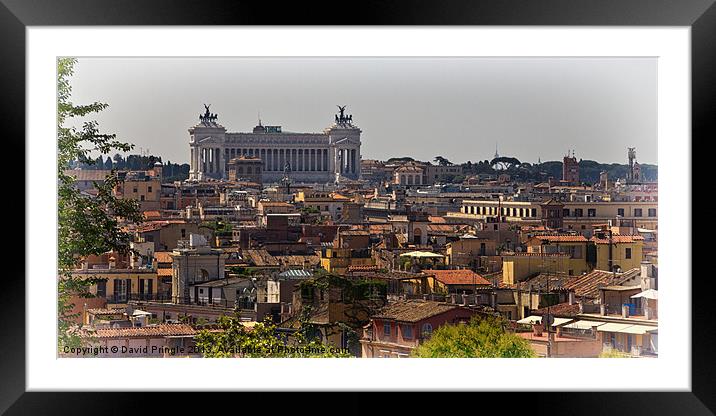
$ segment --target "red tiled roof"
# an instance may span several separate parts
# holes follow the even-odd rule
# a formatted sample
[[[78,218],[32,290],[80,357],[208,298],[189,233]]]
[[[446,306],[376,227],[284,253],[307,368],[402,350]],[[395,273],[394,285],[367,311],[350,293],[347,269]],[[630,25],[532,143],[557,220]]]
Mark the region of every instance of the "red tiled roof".
[[[454,233],[456,232],[456,228],[454,225],[450,224],[431,224],[433,223],[427,225],[428,232],[433,233]]]
[[[480,275],[469,269],[461,269],[459,270],[424,270],[423,273],[434,275],[435,279],[446,285],[466,285],[470,284],[485,285],[490,285],[490,282]]]
[[[632,243],[638,241],[643,241],[644,237],[636,235],[612,235],[612,243]],[[595,236],[589,240],[599,244],[609,244],[609,238],[599,238]]]
[[[259,201],[260,204],[264,207],[291,207],[292,205],[286,202],[274,201]]]
[[[530,240],[535,239],[541,240],[545,240],[551,242],[587,242],[588,240],[582,235],[575,235],[566,234],[562,235],[538,235],[531,238]]]
[[[392,225],[390,224],[368,224],[368,229],[371,234],[381,234],[385,232],[388,232],[392,231]]]
[[[113,315],[122,314],[126,311],[123,309],[117,309],[97,308],[91,308],[86,310],[89,314],[98,315]]]
[[[331,194],[332,199],[337,200],[349,200],[351,199],[347,197],[338,193],[335,193]]]
[[[576,296],[591,298],[593,299],[599,297],[599,289],[611,285],[618,285],[641,274],[640,268],[635,268],[622,273],[614,273],[607,271],[599,270],[595,270],[589,273],[563,283],[563,288],[574,290]]]
[[[429,220],[431,223],[442,224],[446,223],[446,219],[444,217],[436,216],[429,216]]]
[[[154,257],[157,261],[159,263],[172,263],[172,259],[170,255],[172,253],[168,252],[162,251],[158,251],[154,253]]]
[[[97,329],[94,335],[98,338],[122,338],[145,337],[158,337],[184,335],[192,335],[196,334],[196,330],[188,324],[161,324],[161,325],[141,327],[125,328],[119,328]]]
[[[145,219],[156,218],[161,218],[161,214],[160,212],[156,210],[151,210],[153,211],[145,211],[143,214],[145,218]]]
[[[572,317],[579,314],[579,306],[576,302],[571,305],[567,302],[557,304],[549,307],[549,313],[558,316]],[[548,312],[548,308],[544,307],[533,311],[532,313],[535,315],[543,315]]]
[[[143,223],[137,227],[137,232],[142,232],[155,231],[160,229],[171,224],[181,224],[187,222],[183,220],[163,220],[159,221],[155,220],[156,221],[148,221]]]
[[[375,272],[381,269],[377,266],[373,265],[350,265],[352,266],[348,266],[347,271],[350,272]]]
[[[459,308],[459,306],[454,304],[449,304],[441,302],[422,300],[409,300],[405,301],[400,301],[390,304],[377,313],[373,318],[394,320],[404,322],[416,322]]]

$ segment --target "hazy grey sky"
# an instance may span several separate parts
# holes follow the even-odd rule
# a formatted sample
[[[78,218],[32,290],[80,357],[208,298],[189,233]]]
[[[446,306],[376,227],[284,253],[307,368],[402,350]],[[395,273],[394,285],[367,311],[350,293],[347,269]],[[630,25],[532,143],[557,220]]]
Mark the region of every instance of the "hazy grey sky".
[[[657,60],[651,58],[105,58],[79,58],[72,81],[74,102],[80,104],[102,100],[110,105],[97,119],[104,131],[118,133],[118,137],[162,157],[164,161],[184,163],[189,161],[188,128],[197,123],[206,102],[229,132],[248,132],[256,125],[259,111],[264,124],[281,125],[284,131],[319,132],[333,122],[337,104],[348,105],[347,112],[362,130],[362,153],[364,159],[408,156],[427,161],[439,154],[456,163],[492,159],[497,141],[500,155],[512,156],[527,162],[558,160],[571,148],[579,158],[609,163],[626,163],[627,147],[636,147],[639,163],[657,163]]]

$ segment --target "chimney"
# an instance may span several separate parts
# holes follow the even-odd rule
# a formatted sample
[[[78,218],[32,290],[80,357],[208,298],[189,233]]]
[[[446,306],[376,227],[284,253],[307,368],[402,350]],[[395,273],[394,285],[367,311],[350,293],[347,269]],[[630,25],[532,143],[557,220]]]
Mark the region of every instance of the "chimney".
[[[109,269],[114,269],[116,266],[116,260],[114,256],[111,256],[109,259]]]
[[[579,313],[582,314],[584,313],[584,306],[583,301],[579,301],[578,303],[579,309]]]
[[[497,302],[497,294],[496,292],[492,292],[491,297],[491,306],[494,310],[496,308]]]
[[[629,309],[628,305],[624,304],[622,306],[622,317],[624,318],[628,318],[629,316]]]
[[[575,302],[575,293],[572,291],[571,290],[568,294],[568,297],[569,305],[573,305]]]
[[[593,326],[591,327],[592,331],[592,335],[595,337],[593,338],[597,338],[598,332],[598,326]]]
[[[606,305],[604,304],[600,304],[600,315],[605,316],[606,314]]]

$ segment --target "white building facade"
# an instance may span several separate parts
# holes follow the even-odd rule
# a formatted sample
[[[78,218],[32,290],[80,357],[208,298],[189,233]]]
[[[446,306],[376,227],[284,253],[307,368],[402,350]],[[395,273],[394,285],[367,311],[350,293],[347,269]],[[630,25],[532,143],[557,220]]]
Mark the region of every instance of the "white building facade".
[[[342,178],[351,179],[360,179],[360,162],[361,130],[352,123],[352,115],[344,115],[345,106],[340,108],[340,115],[336,114],[334,124],[327,128],[321,133],[303,133],[283,132],[280,126],[265,126],[260,123],[250,132],[229,133],[223,126],[217,123],[217,115],[209,113],[209,106],[205,106],[207,112],[199,116],[200,122],[188,130],[190,135],[190,179],[203,180],[207,178],[224,179],[228,177],[228,162],[232,159],[244,155],[261,158],[263,165],[263,182],[279,182],[287,171],[292,182],[313,183],[326,183],[338,181]]]

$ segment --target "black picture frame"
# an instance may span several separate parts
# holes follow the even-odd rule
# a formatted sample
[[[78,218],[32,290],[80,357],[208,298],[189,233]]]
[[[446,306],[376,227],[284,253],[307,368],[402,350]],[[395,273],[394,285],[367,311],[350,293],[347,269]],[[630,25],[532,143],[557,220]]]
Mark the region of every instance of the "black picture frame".
[[[294,24],[318,25],[331,24],[366,25],[492,25],[691,26],[692,78],[692,166],[692,190],[707,189],[708,174],[698,174],[693,167],[708,166],[706,144],[713,137],[716,108],[716,7],[713,0],[500,0],[481,2],[468,0],[436,1],[370,1],[347,3],[317,1],[279,3],[241,0],[224,2],[156,0],[94,1],[72,0],[0,0],[0,48],[2,59],[0,66],[0,91],[6,160],[25,151],[25,30],[27,26],[144,25],[261,25]],[[186,411],[188,402],[207,403],[206,399],[185,395],[169,398],[157,393],[25,393],[25,261],[37,261],[44,247],[26,247],[19,231],[11,234],[13,245],[4,245],[8,259],[0,290],[0,306],[3,319],[0,326],[0,412],[11,414],[123,414]],[[589,393],[493,393],[500,407],[509,412],[532,412],[556,414],[670,414],[707,415],[716,410],[715,362],[711,348],[715,340],[710,298],[711,290],[709,270],[692,269],[692,259],[684,259],[684,275],[672,277],[692,280],[692,392]],[[398,401],[402,411],[441,409],[449,402],[478,412],[488,398],[473,395],[454,399]],[[254,394],[251,400],[271,406],[271,413],[297,408],[295,401],[276,401],[266,394]],[[361,413],[370,409],[362,399],[351,395],[333,410],[342,412]],[[25,201],[12,192],[12,223],[32,221],[24,213]],[[693,258],[708,258],[708,245],[691,239]],[[312,403],[307,409],[324,409],[323,399],[302,396],[300,403]],[[710,214],[714,211],[692,203],[692,213]],[[16,242],[27,248],[23,261],[19,258]],[[25,154],[26,168],[32,169],[31,159]],[[565,374],[564,377],[589,377],[584,374]],[[535,388],[543,387],[535,374]],[[623,375],[634,378],[638,389],[638,375]],[[10,174],[23,171],[22,165]]]

